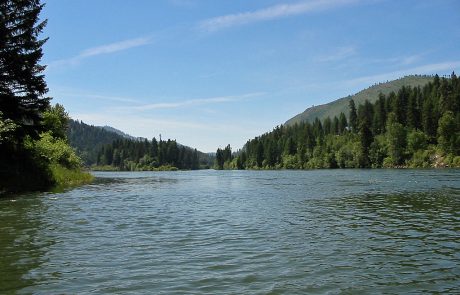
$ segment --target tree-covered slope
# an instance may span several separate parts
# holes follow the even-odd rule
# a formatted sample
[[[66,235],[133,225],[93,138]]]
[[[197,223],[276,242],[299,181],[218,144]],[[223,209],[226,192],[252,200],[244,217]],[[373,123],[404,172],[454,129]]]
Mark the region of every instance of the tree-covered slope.
[[[340,113],[342,112],[348,116],[349,110],[349,103],[350,99],[353,99],[356,105],[364,104],[365,100],[367,100],[372,103],[377,101],[380,93],[387,95],[391,92],[396,92],[403,86],[408,86],[412,87],[423,86],[434,79],[432,76],[416,75],[411,75],[395,80],[383,83],[376,84],[353,95],[341,98],[329,103],[308,108],[303,112],[286,121],[285,125],[294,125],[295,123],[308,122],[312,123],[317,118],[322,121],[328,117],[332,118],[335,116],[339,117]]]
[[[232,155],[230,145],[223,150],[218,149],[216,156],[216,169],[299,169],[332,168],[433,167],[460,167],[460,79],[453,72],[450,78],[433,77],[433,81],[422,87],[413,87],[403,86],[395,92],[391,92],[387,95],[381,94],[373,104],[366,99],[363,104],[355,104],[354,100],[349,100],[349,120],[342,114],[341,119],[328,117],[322,121],[317,118],[311,123],[307,121],[298,124],[277,126],[274,130],[248,141],[242,150]]]
[[[70,120],[67,136],[70,144],[77,152],[84,161],[86,165],[113,166],[114,169],[123,170],[146,170],[156,168],[160,166],[169,166],[181,169],[197,169],[201,167],[208,167],[212,165],[214,157],[191,148],[171,140],[157,142],[155,138],[151,140],[143,138],[136,138],[110,126],[101,127],[86,124],[80,121]]]
[[[97,153],[104,145],[110,144],[116,140],[124,139],[125,137],[117,132],[96,126],[86,124],[80,121],[70,120],[67,132],[67,136],[70,144],[77,152],[79,154],[86,165],[90,165],[96,163]]]

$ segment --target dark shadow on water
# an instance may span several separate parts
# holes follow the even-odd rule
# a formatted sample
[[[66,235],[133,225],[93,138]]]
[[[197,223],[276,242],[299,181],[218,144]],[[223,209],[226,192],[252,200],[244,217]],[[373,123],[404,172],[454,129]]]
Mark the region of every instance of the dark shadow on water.
[[[41,196],[33,195],[22,195],[19,197],[11,196],[0,201],[0,294],[13,293],[26,287],[36,285],[41,279],[33,275],[34,269],[38,269],[42,263],[46,260],[46,249],[55,242],[49,239],[42,239],[40,232],[43,228],[46,228],[46,222],[41,218],[47,213],[47,206],[44,204]]]

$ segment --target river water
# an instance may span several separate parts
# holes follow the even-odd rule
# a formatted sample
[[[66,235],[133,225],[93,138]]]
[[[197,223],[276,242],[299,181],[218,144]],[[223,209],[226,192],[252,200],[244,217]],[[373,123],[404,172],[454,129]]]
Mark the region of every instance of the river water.
[[[460,170],[325,170],[303,171],[210,171],[160,172],[95,173],[95,183],[62,193],[49,193],[0,198],[0,294],[38,294],[121,294],[359,294],[379,293],[396,294],[453,294],[460,291]]]

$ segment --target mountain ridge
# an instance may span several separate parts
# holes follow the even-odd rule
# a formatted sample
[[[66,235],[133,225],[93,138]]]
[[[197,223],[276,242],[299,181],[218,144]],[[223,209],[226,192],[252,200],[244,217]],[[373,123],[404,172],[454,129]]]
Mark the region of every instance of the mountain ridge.
[[[348,103],[350,99],[354,100],[356,105],[363,104],[366,99],[372,103],[376,101],[380,93],[387,95],[392,91],[396,91],[403,86],[417,87],[418,86],[422,87],[434,79],[434,76],[422,75],[410,75],[398,79],[375,84],[352,95],[340,98],[325,104],[310,107],[286,121],[284,124],[288,126],[307,121],[312,122],[317,118],[322,121],[328,117],[332,118],[335,116],[339,116],[342,111],[348,119]]]
[[[91,166],[97,162],[97,154],[104,146],[112,144],[115,140],[129,140],[134,142],[151,141],[149,139],[141,137],[135,137],[113,127],[105,125],[106,126],[98,126],[90,125],[78,120],[70,119],[67,132],[67,135],[70,145],[75,149],[86,165]],[[207,162],[211,162],[213,155],[196,150],[201,158],[202,159],[206,159]],[[194,150],[194,148],[178,143],[177,144],[178,147],[183,147],[187,149]]]

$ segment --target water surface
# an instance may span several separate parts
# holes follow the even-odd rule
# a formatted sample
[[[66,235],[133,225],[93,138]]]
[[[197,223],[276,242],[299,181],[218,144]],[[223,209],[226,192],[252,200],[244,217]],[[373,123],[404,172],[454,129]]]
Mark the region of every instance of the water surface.
[[[0,199],[0,293],[37,294],[64,293],[69,294],[80,293],[230,294],[359,294],[380,293],[421,294],[453,294],[460,289],[460,170],[318,170],[314,171],[221,171],[98,173],[94,184],[58,194],[47,193]]]

